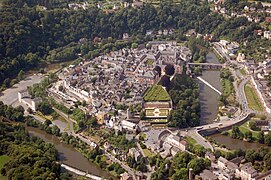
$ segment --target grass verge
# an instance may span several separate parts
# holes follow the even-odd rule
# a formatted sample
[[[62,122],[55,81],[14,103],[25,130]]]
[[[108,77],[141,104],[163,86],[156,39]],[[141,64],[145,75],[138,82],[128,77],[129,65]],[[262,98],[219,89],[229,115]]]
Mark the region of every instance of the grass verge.
[[[255,89],[248,84],[246,84],[245,87],[245,93],[248,103],[249,108],[250,108],[257,111],[263,111],[263,107],[261,102],[259,98]]]

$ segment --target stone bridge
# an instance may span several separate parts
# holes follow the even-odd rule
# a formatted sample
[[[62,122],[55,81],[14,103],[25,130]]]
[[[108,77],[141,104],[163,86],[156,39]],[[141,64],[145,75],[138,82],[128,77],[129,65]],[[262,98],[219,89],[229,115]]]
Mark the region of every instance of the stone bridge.
[[[203,68],[204,69],[212,69],[210,70],[214,69],[215,70],[223,68],[224,64],[207,63],[187,63],[187,68],[195,67],[199,66]]]

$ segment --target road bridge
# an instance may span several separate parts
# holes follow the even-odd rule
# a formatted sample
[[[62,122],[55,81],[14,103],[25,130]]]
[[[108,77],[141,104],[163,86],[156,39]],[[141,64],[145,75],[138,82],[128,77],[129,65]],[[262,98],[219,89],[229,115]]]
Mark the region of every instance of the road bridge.
[[[202,78],[201,77],[197,77],[197,79],[198,79],[204,83],[205,84],[216,92],[220,95],[222,95],[222,93],[208,82]]]
[[[207,63],[189,63],[187,64],[188,68],[200,66],[201,67],[204,69],[219,69],[223,68],[224,64]]]

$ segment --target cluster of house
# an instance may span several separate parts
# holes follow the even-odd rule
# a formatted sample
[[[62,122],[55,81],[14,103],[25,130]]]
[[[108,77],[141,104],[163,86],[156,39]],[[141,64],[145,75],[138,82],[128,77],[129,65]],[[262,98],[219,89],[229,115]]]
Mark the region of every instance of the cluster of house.
[[[109,10],[116,11],[122,8],[129,8],[127,7],[139,8],[143,7],[143,2],[139,0],[133,0],[133,2],[122,2],[118,1],[114,2],[107,2],[101,3],[103,2],[98,2],[98,3],[93,6],[95,6],[100,9],[105,10]],[[89,8],[91,5],[86,0],[85,2],[77,3],[70,3],[68,4],[68,8],[71,10],[77,10],[81,9],[85,10]]]
[[[271,88],[268,81],[269,81],[267,77],[270,76],[271,72],[271,57],[265,58],[267,59],[262,62],[257,63],[254,61],[250,61],[245,59],[245,55],[243,54],[239,54],[237,58],[237,61],[240,63],[244,63],[245,67],[245,69],[248,73],[252,75],[252,84],[256,90],[259,98],[264,107],[265,111],[269,113],[271,113]]]
[[[264,134],[268,134],[268,133],[271,129],[271,121],[269,120],[256,120],[254,121],[257,127],[261,129],[261,131],[265,132],[264,133]]]
[[[207,180],[218,180],[216,179],[223,180],[230,180],[238,178],[244,180],[263,180],[270,179],[271,175],[271,171],[266,172],[266,173],[259,174],[255,168],[253,167],[252,163],[245,163],[245,159],[242,157],[238,157],[231,160],[230,161],[220,156],[217,160],[215,157],[212,153],[208,152],[207,152],[205,156],[206,159],[207,157],[210,161],[211,159],[212,164],[210,169],[205,169],[201,174],[197,176],[200,179]]]
[[[117,133],[117,131],[121,131],[125,130],[129,132],[137,133],[137,132],[139,129],[138,125],[136,123],[126,120],[125,121],[126,117],[121,118],[120,116],[107,116],[107,114],[104,118],[104,123],[107,128],[114,129]]]
[[[69,9],[74,10],[83,9],[84,10],[89,9],[87,8],[91,5],[86,1],[82,3],[69,3],[68,5]]]
[[[134,0],[131,2],[123,2],[119,1],[113,2],[107,2],[103,3],[101,2],[97,3],[97,8],[102,9],[108,9],[112,8],[112,10],[116,11],[120,9],[121,8],[129,8],[127,7],[140,8],[144,6],[142,5],[144,5],[142,1],[138,0]]]
[[[229,57],[227,58],[233,60],[235,56],[236,60],[239,64],[243,64],[245,69],[247,73],[252,75],[252,84],[255,88],[260,99],[263,105],[266,112],[271,113],[271,88],[268,82],[268,78],[266,77],[270,76],[271,72],[271,57],[267,55],[267,57],[263,62],[259,62],[257,63],[253,60],[247,60],[245,54],[241,53],[238,53],[237,57],[235,55],[239,47],[239,44],[234,42],[229,42],[225,40],[221,40],[220,42],[216,43],[221,49],[225,56],[223,57]]]
[[[51,88],[51,92],[58,96],[62,100],[73,102],[78,100],[81,101],[86,101],[88,105],[88,110],[92,115],[101,112],[109,113],[116,104],[130,105],[135,104],[141,104],[143,100],[142,96],[148,87],[149,87],[159,80],[160,74],[153,68],[156,66],[160,66],[162,70],[168,64],[174,64],[176,72],[181,71],[182,64],[188,61],[189,62],[192,56],[191,52],[187,47],[177,46],[176,42],[149,42],[149,48],[137,49],[122,49],[118,51],[112,52],[106,55],[102,55],[90,61],[82,62],[75,66],[70,66],[64,69],[59,75],[59,81]],[[58,86],[62,86],[64,90],[60,91]]]
[[[238,51],[239,45],[239,43],[235,42],[230,42],[225,40],[221,40],[216,44],[219,44],[223,52],[224,53],[230,55],[228,56],[232,56]]]
[[[257,8],[253,6],[249,5],[250,6],[245,6],[243,10],[240,12],[230,11],[225,8],[227,7],[223,7],[224,1],[224,0],[213,1],[215,5],[213,9],[210,9],[214,12],[219,13],[225,16],[230,17],[243,17],[247,18],[248,21],[258,23],[264,21],[259,14],[260,13],[262,13],[271,14],[271,7],[268,6],[260,8],[259,7]],[[270,18],[268,15],[267,18],[269,17]],[[265,20],[267,20],[266,18]]]

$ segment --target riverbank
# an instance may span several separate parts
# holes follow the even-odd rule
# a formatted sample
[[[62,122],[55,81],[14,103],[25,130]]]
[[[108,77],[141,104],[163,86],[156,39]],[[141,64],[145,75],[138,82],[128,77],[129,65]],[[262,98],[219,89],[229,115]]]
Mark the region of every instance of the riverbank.
[[[74,167],[83,172],[86,172],[95,176],[108,179],[109,178],[116,179],[116,178],[107,172],[103,170],[94,163],[89,161],[86,157],[86,152],[84,156],[80,151],[75,149],[82,147],[85,151],[89,149],[89,147],[82,142],[77,142],[78,141],[74,138],[70,138],[66,133],[66,136],[62,134],[61,138],[62,139],[65,137],[69,138],[69,139],[65,141],[65,143],[58,137],[47,133],[44,131],[35,127],[28,126],[25,124],[30,124],[29,120],[27,123],[20,122],[19,124],[25,127],[28,132],[30,136],[34,136],[40,138],[46,142],[53,144],[58,152],[58,160],[61,164],[65,164]],[[18,122],[7,120],[3,121],[7,123],[18,124]],[[75,144],[67,144],[71,142],[76,142],[76,143],[76,147]],[[92,152],[86,151],[88,152],[92,154],[96,152]],[[37,121],[32,120],[32,122],[36,122]],[[42,124],[38,122],[37,122],[38,124]],[[46,131],[48,130],[46,127]]]

